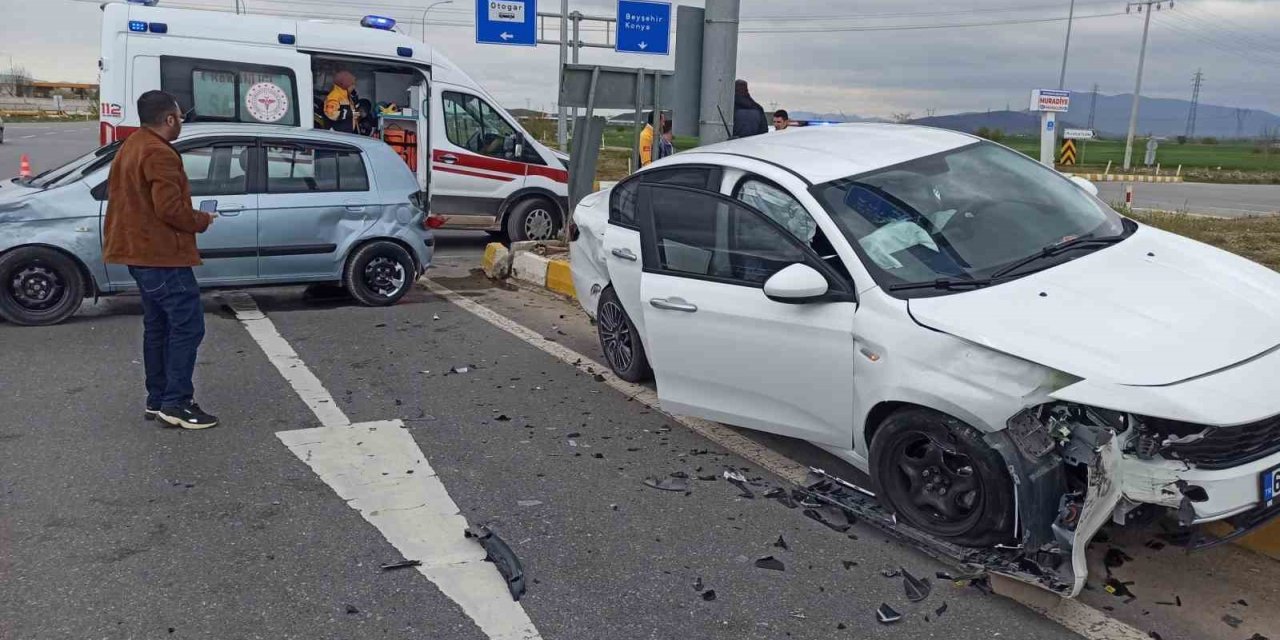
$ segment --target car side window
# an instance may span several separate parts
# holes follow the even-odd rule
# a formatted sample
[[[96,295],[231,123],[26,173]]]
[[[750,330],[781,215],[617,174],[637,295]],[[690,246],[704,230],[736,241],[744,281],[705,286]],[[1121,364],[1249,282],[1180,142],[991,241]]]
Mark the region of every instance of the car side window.
[[[517,146],[521,138],[513,127],[487,102],[474,95],[445,91],[442,96],[446,134],[450,143],[477,154],[509,160],[542,164],[542,159],[526,147],[523,155],[517,155]]]
[[[806,252],[787,231],[770,222],[764,215],[740,203],[709,192],[659,185],[644,185],[653,226],[657,269],[671,274],[710,279],[738,285],[761,287],[768,278],[789,265],[808,261]]]
[[[191,148],[181,152],[182,163],[190,185],[192,197],[197,197],[226,195],[242,195],[247,193],[247,169],[250,156],[248,145],[214,145]]]
[[[706,167],[688,166],[677,166],[668,168],[645,171],[618,185],[612,190],[611,197],[609,219],[611,223],[632,228],[636,228],[636,194],[640,184],[668,184],[700,189],[708,189],[712,176],[712,170]]]
[[[774,185],[759,179],[748,178],[739,183],[734,194],[735,198],[766,215],[795,235],[800,241],[807,244],[813,240],[817,227],[816,223],[807,210],[789,193]]]
[[[355,150],[319,148],[299,144],[295,145],[267,145],[266,150],[267,178],[266,193],[301,193],[355,191],[369,191],[369,184],[366,169],[360,153]]]

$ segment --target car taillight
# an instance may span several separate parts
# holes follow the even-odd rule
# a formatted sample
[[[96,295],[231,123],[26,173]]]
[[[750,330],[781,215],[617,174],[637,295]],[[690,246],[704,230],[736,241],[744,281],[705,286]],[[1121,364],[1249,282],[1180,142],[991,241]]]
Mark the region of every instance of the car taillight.
[[[437,229],[445,225],[447,221],[447,218],[443,216],[433,214],[425,217],[424,220],[424,227],[428,229]]]

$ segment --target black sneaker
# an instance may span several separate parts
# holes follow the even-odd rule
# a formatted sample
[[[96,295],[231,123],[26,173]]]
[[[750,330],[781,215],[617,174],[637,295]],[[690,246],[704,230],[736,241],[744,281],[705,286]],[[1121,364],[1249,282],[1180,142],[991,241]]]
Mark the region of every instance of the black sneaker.
[[[155,421],[160,413],[160,407],[157,405],[147,405],[144,411],[144,419],[148,421]]]
[[[160,420],[170,425],[192,430],[207,429],[218,425],[218,419],[202,410],[195,402],[191,403],[183,407],[169,407],[160,409],[157,415]]]

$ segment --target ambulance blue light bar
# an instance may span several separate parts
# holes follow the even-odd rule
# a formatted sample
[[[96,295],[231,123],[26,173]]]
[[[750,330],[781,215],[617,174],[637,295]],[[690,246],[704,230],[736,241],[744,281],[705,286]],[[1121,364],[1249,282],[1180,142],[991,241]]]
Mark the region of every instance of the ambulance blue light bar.
[[[364,27],[383,30],[392,30],[396,25],[396,20],[388,17],[369,15],[362,18],[360,25]]]
[[[143,33],[147,31],[147,23],[144,21],[129,21],[129,30],[132,32]]]

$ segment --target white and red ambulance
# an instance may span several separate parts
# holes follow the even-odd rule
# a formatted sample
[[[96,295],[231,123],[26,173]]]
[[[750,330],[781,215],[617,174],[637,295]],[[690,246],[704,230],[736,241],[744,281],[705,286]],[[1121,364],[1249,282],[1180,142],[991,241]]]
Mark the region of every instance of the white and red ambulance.
[[[123,138],[139,127],[135,100],[147,90],[160,89],[175,95],[190,122],[243,122],[311,128],[324,120],[317,115],[338,71],[348,71],[356,76],[356,92],[381,115],[369,121],[372,133],[393,146],[416,173],[422,190],[430,195],[432,217],[443,217],[446,228],[484,230],[520,241],[555,238],[567,215],[567,157],[539,143],[472,78],[437,50],[395,31],[393,19],[368,15],[358,24],[161,7],[152,2],[103,4],[100,123],[102,144]]]

